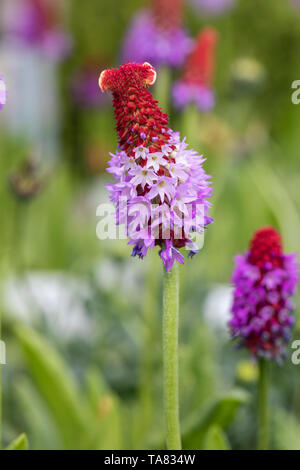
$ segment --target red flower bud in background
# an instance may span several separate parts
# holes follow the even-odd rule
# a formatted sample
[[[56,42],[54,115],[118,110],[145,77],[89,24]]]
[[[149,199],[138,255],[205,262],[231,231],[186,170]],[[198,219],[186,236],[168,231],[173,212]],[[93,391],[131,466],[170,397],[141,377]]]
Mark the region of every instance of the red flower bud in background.
[[[175,106],[182,108],[191,103],[195,103],[201,111],[209,111],[214,105],[215,100],[212,86],[215,70],[215,61],[216,47],[218,39],[218,34],[216,30],[212,28],[206,28],[198,35],[193,48],[188,57],[184,66],[184,70],[182,78],[174,84],[173,94]]]

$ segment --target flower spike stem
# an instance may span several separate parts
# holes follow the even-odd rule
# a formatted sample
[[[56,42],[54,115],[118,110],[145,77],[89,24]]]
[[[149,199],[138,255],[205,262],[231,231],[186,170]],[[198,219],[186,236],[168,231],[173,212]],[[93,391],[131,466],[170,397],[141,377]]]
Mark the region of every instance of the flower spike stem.
[[[159,106],[165,111],[163,112],[168,112],[169,108],[170,91],[171,81],[171,72],[169,67],[165,66],[160,68],[159,74],[159,78],[157,80],[156,84],[155,97],[158,101],[159,102]]]
[[[163,357],[164,379],[164,410],[167,446],[167,450],[181,450],[181,442],[179,420],[179,405],[178,382],[178,335],[179,313],[179,273],[178,264],[175,262],[171,270],[169,271],[164,270],[163,314]]]
[[[182,114],[182,118],[181,133],[186,136],[188,142],[190,143],[191,147],[197,147],[199,144],[199,135],[200,125],[199,118],[200,116],[199,111],[194,104],[189,104],[185,109]]]
[[[259,364],[259,372],[258,395],[258,415],[259,419],[258,428],[258,450],[267,450],[269,443],[269,420],[268,399],[268,395],[269,367],[267,360],[260,359]]]

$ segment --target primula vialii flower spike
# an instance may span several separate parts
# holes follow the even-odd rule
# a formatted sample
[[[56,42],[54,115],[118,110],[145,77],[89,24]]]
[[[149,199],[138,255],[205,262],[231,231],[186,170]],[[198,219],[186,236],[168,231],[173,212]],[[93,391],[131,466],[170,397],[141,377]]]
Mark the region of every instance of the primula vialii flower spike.
[[[16,4],[12,6],[12,14],[7,16],[10,18],[4,26],[8,34],[22,41],[25,45],[38,47],[48,56],[56,60],[61,60],[70,52],[71,46],[71,39],[69,35],[64,32],[61,4],[60,0],[23,0],[19,2],[8,2]]]
[[[295,320],[292,314],[294,307],[291,298],[295,292],[298,280],[298,265],[295,254],[285,255],[282,249],[281,236],[271,227],[265,227],[255,233],[250,245],[250,250],[243,255],[237,255],[235,262],[235,267],[232,279],[235,286],[232,310],[232,317],[229,323],[232,335],[240,339],[241,346],[245,346],[253,356],[280,361],[286,354],[286,345],[290,340],[290,332]]]
[[[182,65],[190,49],[191,41],[187,33],[183,28],[183,0],[151,0],[151,4],[150,8],[139,11],[130,25],[123,45],[122,59],[137,62],[149,61],[156,66],[165,65],[175,67]]]
[[[108,170],[116,179],[118,183],[108,185],[111,199],[117,206],[117,224],[125,223],[129,239],[129,244],[133,245],[133,255],[142,258],[146,255],[148,250],[157,246],[161,248],[160,255],[168,271],[176,260],[183,264],[184,258],[179,249],[185,247],[189,250],[189,256],[196,254],[199,248],[192,240],[192,232],[203,232],[205,226],[213,221],[207,216],[210,205],[206,198],[211,196],[212,190],[209,179],[202,166],[204,159],[193,150],[189,149],[184,138],[181,142],[179,134],[172,131],[168,124],[168,116],[163,113],[147,88],[155,82],[156,72],[149,63],[138,64],[134,63],[127,63],[118,69],[108,69],[100,74],[99,84],[102,91],[112,92],[119,139],[119,148],[110,161]],[[120,202],[126,200],[125,206]]]
[[[173,90],[173,94],[175,105],[181,109],[191,103],[195,103],[201,111],[209,111],[214,105],[215,100],[212,88],[212,82],[214,77],[215,63],[215,51],[218,39],[218,34],[214,28],[205,28],[197,37],[194,47],[188,57],[185,64],[183,77],[175,83]]]
[[[183,13],[183,0],[155,0],[151,2],[152,7],[153,15],[156,26],[163,31],[171,31],[182,27]]]
[[[0,74],[0,110],[6,103],[6,86],[2,76]]]

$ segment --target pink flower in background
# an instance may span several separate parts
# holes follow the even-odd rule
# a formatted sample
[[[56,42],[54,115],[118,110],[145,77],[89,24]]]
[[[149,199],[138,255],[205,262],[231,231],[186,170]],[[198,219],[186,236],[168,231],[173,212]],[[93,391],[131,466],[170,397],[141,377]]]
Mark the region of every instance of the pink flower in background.
[[[16,39],[29,46],[39,48],[49,57],[56,60],[61,60],[70,52],[72,44],[70,35],[66,33],[63,26],[59,3],[55,0],[15,0],[8,6],[8,13],[6,16],[5,33],[11,38]]]
[[[0,74],[0,109],[4,108],[3,107],[6,103],[6,86],[2,76]]]
[[[237,0],[190,0],[191,3],[196,10],[200,13],[209,15],[213,16],[214,15],[218,15],[229,10],[234,4]]]
[[[212,28],[205,28],[197,37],[195,44],[186,61],[182,78],[175,83],[173,89],[173,95],[174,103],[177,108],[183,108],[191,103],[195,103],[199,110],[204,112],[212,109],[215,103],[215,97],[212,88],[212,83],[214,75],[215,63],[215,51],[218,38],[217,32]]]
[[[190,49],[191,45],[191,41],[187,33],[183,28],[183,0],[153,0],[151,3],[151,8],[139,11],[134,18],[129,28],[124,41],[122,52],[122,61],[141,62],[148,61],[154,64],[155,66],[166,65],[177,67],[181,65]]]
[[[253,356],[280,361],[286,354],[286,344],[290,341],[291,329],[296,319],[292,314],[294,307],[292,300],[298,281],[298,265],[295,253],[287,255],[283,253],[280,235],[271,227],[265,227],[255,233],[251,243],[250,250],[243,255],[238,255],[235,260],[235,267],[232,279],[235,287],[233,303],[231,311],[232,316],[229,323],[232,336],[240,340],[240,345],[246,347]]]
[[[111,199],[117,206],[117,224],[126,223],[129,242],[133,247],[132,255],[144,258],[149,249],[160,246],[160,256],[167,270],[171,269],[174,262],[184,263],[184,256],[179,252],[180,248],[188,249],[190,258],[200,249],[192,240],[194,232],[203,232],[205,226],[213,221],[208,215],[210,204],[207,199],[213,194],[209,178],[203,168],[204,159],[193,150],[189,149],[185,139],[181,140],[179,134],[172,131],[168,125],[168,116],[160,109],[147,88],[155,82],[156,72],[150,64],[127,63],[118,69],[109,69],[102,72],[99,82],[102,91],[112,92],[120,146],[109,162],[109,171],[114,177],[116,182],[107,184]],[[122,200],[126,200],[126,208],[122,207]]]

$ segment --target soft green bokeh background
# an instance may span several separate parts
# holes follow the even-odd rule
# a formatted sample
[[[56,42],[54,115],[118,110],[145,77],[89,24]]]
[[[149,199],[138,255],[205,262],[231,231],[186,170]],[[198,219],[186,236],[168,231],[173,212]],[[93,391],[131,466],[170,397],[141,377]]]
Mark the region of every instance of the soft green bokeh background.
[[[2,337],[7,345],[7,363],[3,368],[3,438],[6,445],[25,431],[32,449],[123,449],[164,448],[162,412],[161,327],[161,264],[156,253],[143,262],[130,257],[130,250],[124,240],[99,241],[96,237],[96,207],[106,199],[104,186],[108,178],[103,171],[110,152],[117,146],[110,100],[102,109],[82,110],[72,104],[69,91],[70,76],[87,56],[99,59],[99,69],[117,64],[120,45],[131,16],[144,2],[135,0],[71,0],[67,21],[75,42],[74,54],[58,68],[62,123],[60,142],[61,151],[51,162],[51,175],[42,193],[28,205],[16,201],[8,188],[7,177],[31,151],[33,143],[24,136],[13,135],[6,131],[4,113],[0,130],[0,267],[3,296]],[[186,7],[186,24],[194,37],[205,24],[215,25],[220,34],[216,72],[217,107],[212,114],[191,117],[177,114],[170,104],[171,125],[175,130],[185,129],[190,142],[207,157],[206,169],[213,176],[214,194],[212,214],[216,222],[205,232],[205,246],[200,254],[181,268],[180,383],[181,417],[185,448],[194,449],[253,449],[256,441],[256,370],[245,351],[235,350],[219,316],[225,298],[216,287],[229,286],[234,254],[245,250],[253,231],[269,223],[282,231],[286,251],[299,251],[300,241],[299,151],[300,107],[291,103],[291,83],[300,77],[300,12],[286,0],[238,0],[232,12],[214,19],[201,18]],[[272,415],[272,447],[276,449],[300,449],[300,366],[291,364],[290,355],[282,368],[273,364],[271,397]],[[43,276],[50,287],[44,300],[47,312],[52,305],[61,305],[63,318],[47,313],[31,294],[30,285],[34,276]],[[25,303],[29,313],[26,320],[13,312],[7,299],[11,279],[17,277],[21,283],[14,291],[14,304]],[[68,292],[71,282],[72,300],[55,300],[49,275],[58,280],[61,291]],[[299,320],[293,338],[300,338]],[[215,302],[206,302],[209,292]],[[80,303],[80,319],[75,318]],[[207,305],[216,310],[207,313]],[[38,297],[43,300],[43,288]]]

